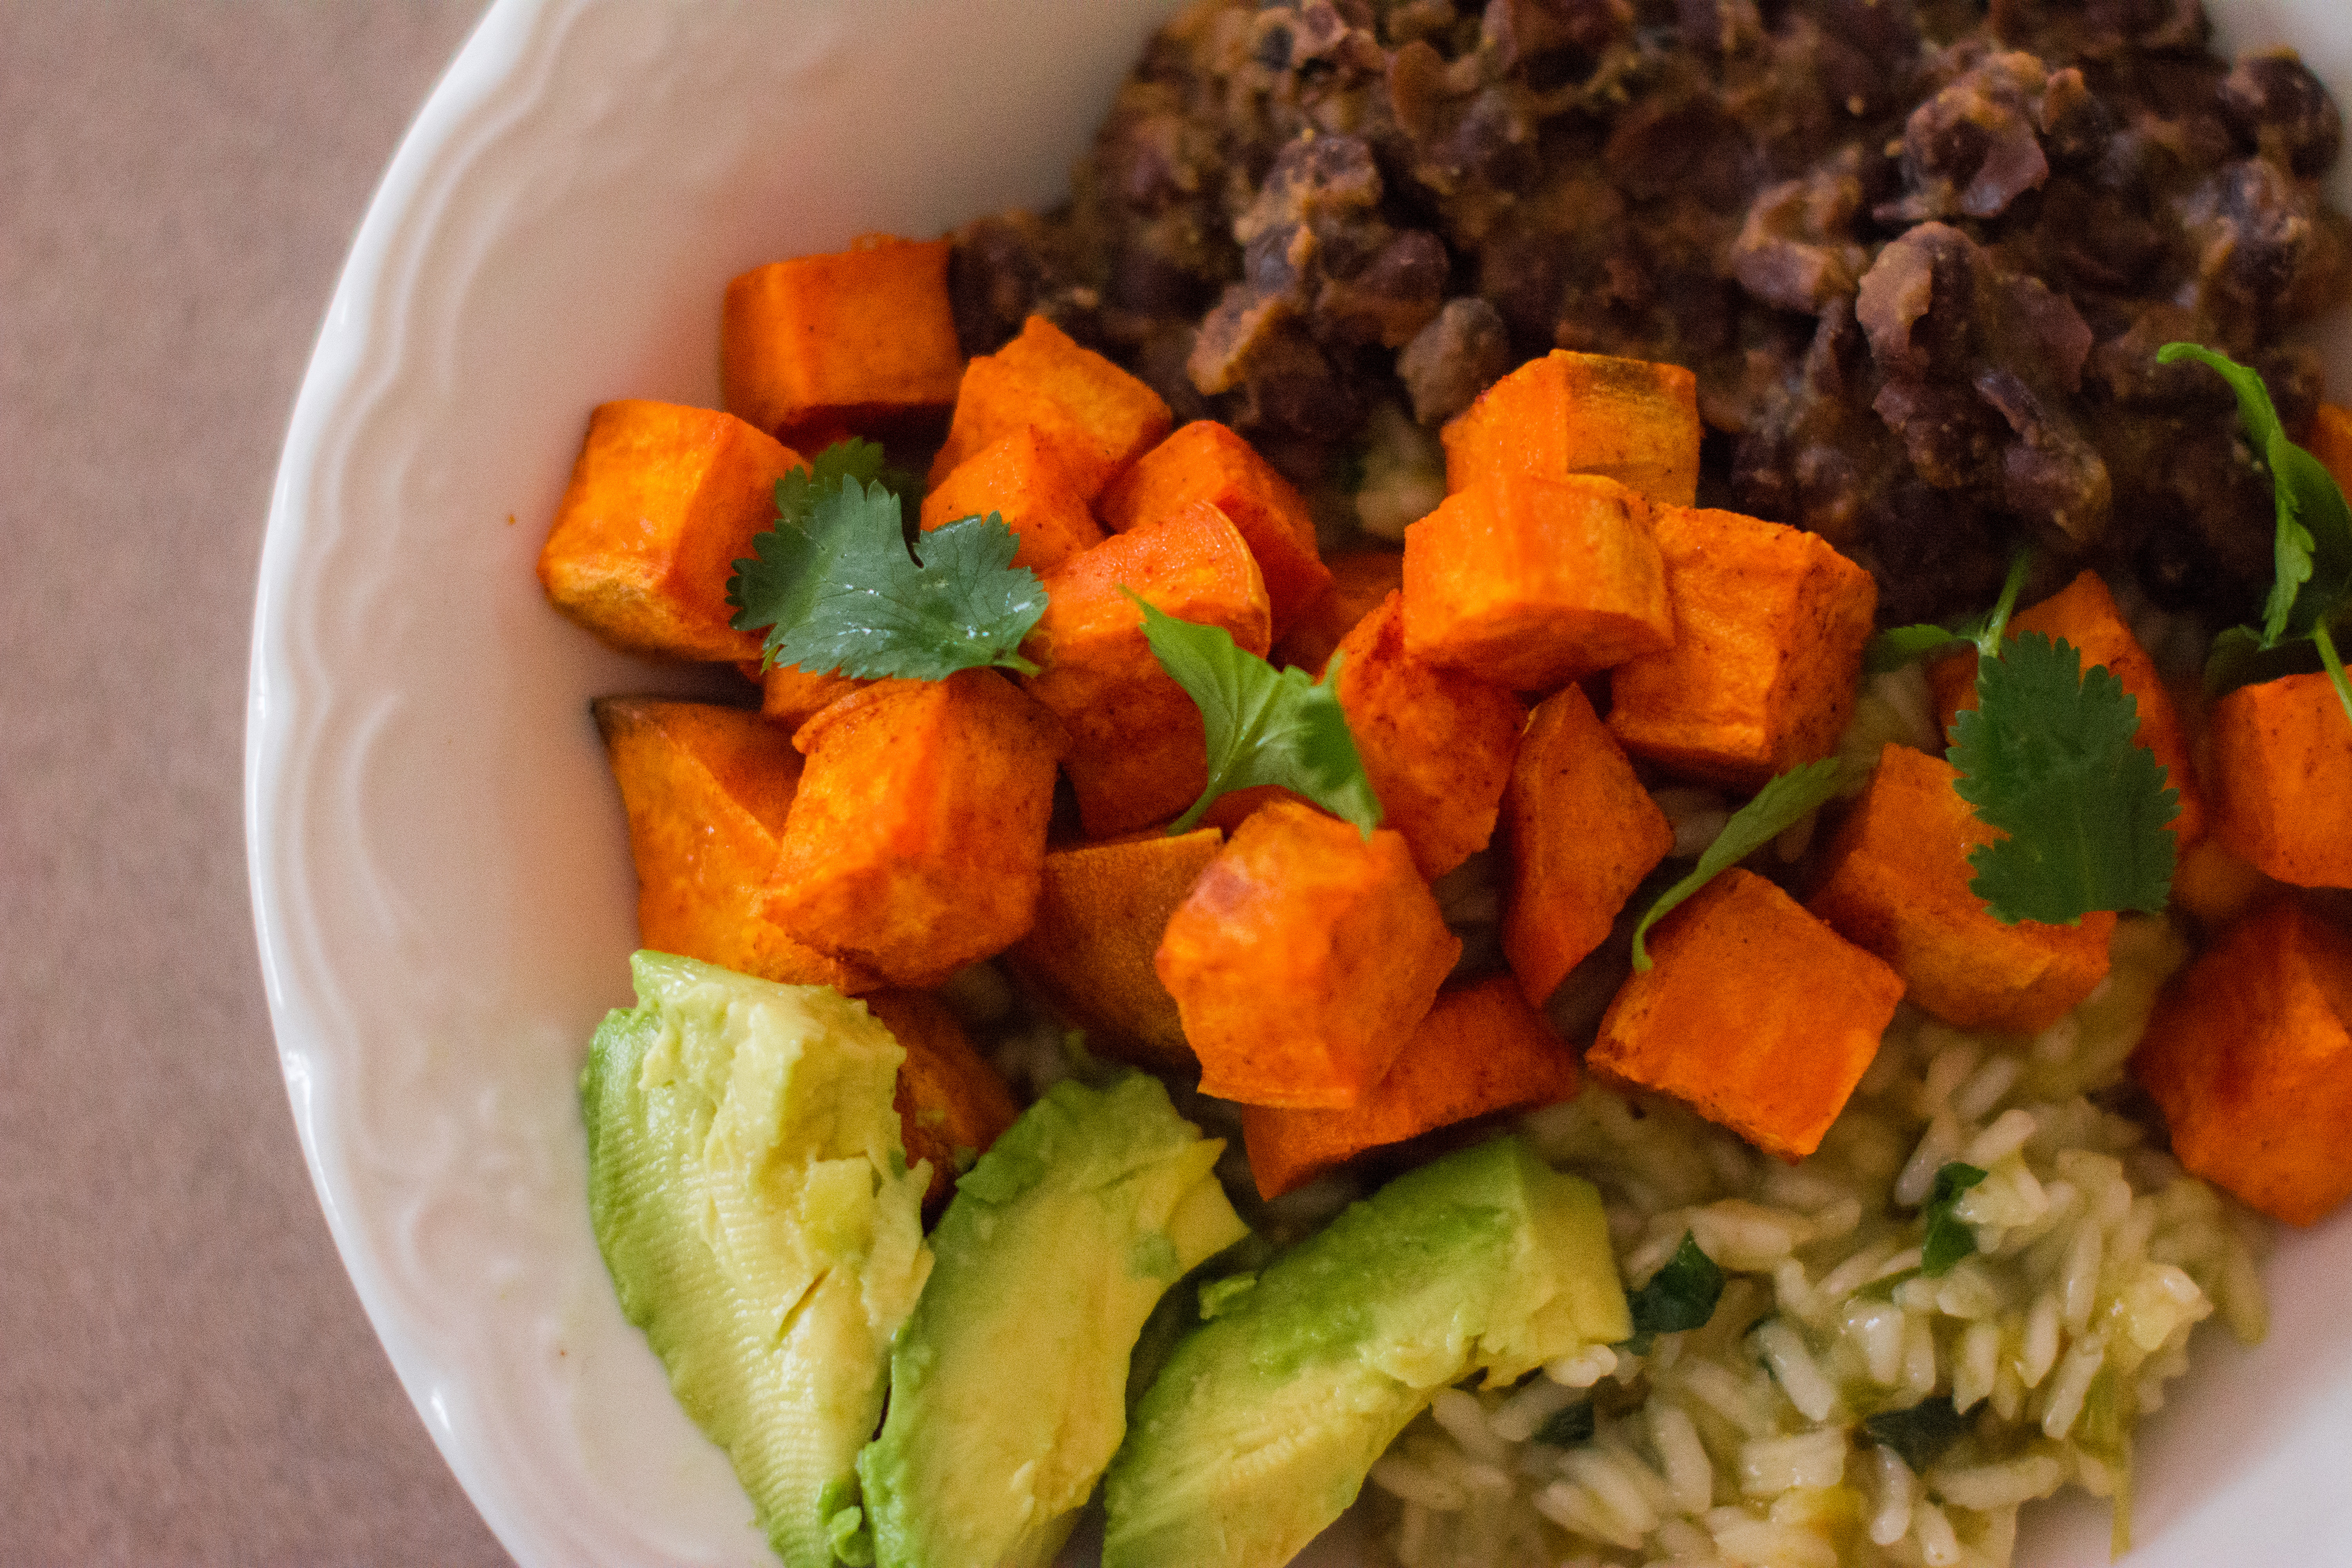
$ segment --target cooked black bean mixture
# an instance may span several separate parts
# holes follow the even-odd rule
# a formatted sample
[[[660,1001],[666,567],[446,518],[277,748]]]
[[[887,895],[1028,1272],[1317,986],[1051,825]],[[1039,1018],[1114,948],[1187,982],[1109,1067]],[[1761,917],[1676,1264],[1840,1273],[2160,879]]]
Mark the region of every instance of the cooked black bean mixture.
[[[2248,619],[2271,571],[2272,503],[2218,377],[2153,360],[2166,341],[2197,339],[2263,369],[2292,431],[2309,422],[2322,370],[2294,329],[2352,294],[2352,230],[2317,191],[2342,140],[2337,107],[2292,54],[2215,59],[2200,0],[1201,0],[1162,28],[1121,90],[1060,212],[990,216],[958,232],[951,279],[966,349],[989,352],[1035,310],[1150,380],[1183,417],[1216,416],[1249,436],[1323,505],[1343,514],[1386,429],[1436,428],[1509,368],[1556,347],[1673,361],[1697,372],[1708,434],[1702,500],[1818,531],[1875,573],[1887,624],[1967,614],[1989,602],[2018,542],[2040,545],[2048,587],[2089,563],[2164,607],[2224,623]]]

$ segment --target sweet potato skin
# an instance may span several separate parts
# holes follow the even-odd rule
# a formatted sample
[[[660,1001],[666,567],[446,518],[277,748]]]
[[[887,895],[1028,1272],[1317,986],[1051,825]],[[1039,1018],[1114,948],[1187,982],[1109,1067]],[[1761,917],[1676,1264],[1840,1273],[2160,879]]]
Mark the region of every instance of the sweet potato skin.
[[[1434,880],[1487,846],[1527,712],[1512,690],[1415,658],[1405,647],[1402,594],[1391,594],[1381,607],[1364,618],[1341,644],[1336,689],[1368,777],[1383,809],[1383,826],[1403,834],[1423,879]]]
[[[793,741],[808,761],[759,910],[804,943],[854,960],[901,987],[927,989],[963,965],[1003,950],[1028,931],[1037,897],[1055,773],[1066,737],[1053,715],[992,670],[964,670],[940,681],[880,681],[841,699],[802,727]]]
[[[1251,1170],[1261,1195],[1271,1201],[1365,1152],[1491,1112],[1554,1103],[1573,1098],[1580,1084],[1574,1053],[1523,998],[1509,976],[1496,976],[1463,989],[1442,994],[1379,1083],[1356,1109],[1346,1110],[1304,1110],[1246,1105],[1242,1122]]]
[[[981,1154],[1013,1123],[1020,1110],[1008,1086],[975,1050],[953,1013],[935,997],[923,992],[891,990],[866,996],[866,1006],[889,1030],[905,1051],[894,1095],[908,1164],[929,1159],[932,1169],[923,1201],[927,1213],[935,1213],[947,1203],[961,1170],[957,1151]]]
[[[1155,957],[1156,973],[1176,1002],[1187,1040],[1202,1065],[1202,1092],[1246,1103],[1305,1109],[1346,1109],[1362,1103],[1425,1015],[1461,951],[1401,837],[1383,828],[1365,840],[1354,826],[1293,802],[1275,801],[1252,813],[1196,881],[1168,923]]]
[[[727,409],[758,427],[817,448],[848,433],[945,409],[955,400],[963,365],[947,288],[948,241],[912,241],[879,234],[859,237],[846,251],[801,257],[760,267],[731,280],[723,298],[721,333],[721,394]]]
[[[1118,475],[1167,436],[1174,421],[1167,405],[1147,384],[1094,352],[1081,347],[1042,316],[1031,316],[1020,334],[995,353],[969,361],[958,389],[949,434],[929,473],[934,485],[966,459],[1017,428],[1031,426],[1057,451],[1082,496],[1091,503]]]
[[[752,912],[773,862],[803,765],[786,737],[751,713],[714,705],[639,697],[612,697],[591,704],[625,807],[638,881],[640,944],[786,984],[831,985],[853,994],[880,986],[879,975],[801,943]]]
[[[791,449],[732,415],[646,400],[623,400],[597,406],[536,569],[553,607],[613,646],[630,653],[688,660],[740,660],[760,657],[760,637],[732,628],[726,590],[735,560],[752,554],[751,539],[774,521],[774,483],[803,460]]]
[[[1673,848],[1674,830],[1580,689],[1571,684],[1537,707],[1521,739],[1501,807],[1513,872],[1502,937],[1505,954],[1528,1004],[1541,1007],[1571,970],[1606,939],[1628,897]]]
[[[2352,1120],[2352,938],[2327,924],[2301,895],[2289,895],[2257,908],[2170,983],[2131,1062],[2132,1072],[2164,1111],[2175,1154],[2190,1172],[2214,1182],[2264,1214],[2302,1226],[2315,1223],[2352,1194],[2352,1152],[2342,1134]]]
[[[1840,826],[1826,855],[1826,874],[1807,906],[1844,938],[1886,960],[1902,976],[1916,1005],[1958,1026],[2032,1034],[2047,1027],[2082,1001],[2105,974],[2116,915],[2104,910],[2087,914],[2073,928],[2028,921],[2010,925],[1991,915],[1968,887],[1974,876],[1966,856],[1996,837],[1955,790],[1958,770],[1945,760],[1890,742],[1861,798]]]
[[[1722,510],[1665,507],[1652,515],[1673,606],[1674,643],[1665,652],[1633,658],[1612,671],[1610,727],[1629,752],[1699,778],[1753,790],[1780,772],[1828,756],[1851,717],[1863,657],[1875,613],[1875,584],[1869,574],[1813,534]]]
[[[1334,577],[1331,588],[1316,599],[1276,642],[1269,657],[1277,665],[1300,668],[1318,678],[1329,655],[1361,619],[1402,586],[1402,552],[1393,549],[1368,549],[1334,553],[1327,563]]]
[[[2208,739],[2211,773],[2210,831],[2233,853],[2279,881],[2307,887],[2352,887],[2352,822],[2347,822],[2347,802],[2352,802],[2352,723],[2326,673],[2311,672],[2242,688],[2226,695],[2210,709]]]
[[[1661,556],[1650,530],[1648,503],[1636,492],[1607,478],[1580,475],[1552,480],[1513,476],[1450,495],[1433,512],[1406,528],[1403,585],[1406,644],[1417,657],[1522,690],[1546,693],[1584,675],[1670,647],[1675,626]]]
[[[1599,474],[1621,481],[1658,503],[1688,506],[1696,500],[1701,431],[1695,374],[1675,365],[1556,350],[1496,382],[1443,429],[1449,489],[1458,491],[1509,474],[1556,479],[1573,474]]]
[[[969,516],[1000,515],[1019,541],[1013,564],[1042,573],[1102,541],[1104,533],[1064,463],[1034,428],[1025,426],[1009,433],[969,458],[942,478],[925,498],[920,510],[920,527],[928,531]]]
[[[1776,1157],[1793,1162],[1811,1153],[1869,1066],[1903,993],[1904,982],[1888,965],[1838,936],[1766,879],[1734,867],[1660,922],[1646,941],[1654,968],[1630,976],[1607,1011],[1584,1065],[1593,1075],[1668,1094]]]

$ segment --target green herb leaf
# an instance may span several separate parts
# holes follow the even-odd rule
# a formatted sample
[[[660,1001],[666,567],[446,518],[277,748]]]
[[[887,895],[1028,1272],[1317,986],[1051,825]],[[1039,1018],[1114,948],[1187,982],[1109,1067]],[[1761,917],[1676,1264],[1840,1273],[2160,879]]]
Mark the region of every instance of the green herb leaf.
[[[1238,647],[1223,628],[1194,625],[1166,614],[1123,588],[1141,611],[1148,641],[1161,668],[1185,689],[1202,711],[1210,776],[1203,794],[1169,830],[1173,835],[1192,828],[1213,801],[1227,793],[1259,785],[1285,786],[1354,825],[1368,838],[1383,816],[1336,694],[1339,659],[1331,659],[1318,683],[1296,668],[1280,670]]]
[[[1635,927],[1632,959],[1636,971],[1646,972],[1653,966],[1645,946],[1646,932],[1654,924],[1700,890],[1716,877],[1780,835],[1836,795],[1847,781],[1843,763],[1832,756],[1776,776],[1732,817],[1698,861],[1695,869],[1661,896]]]
[[[1973,635],[1930,623],[1896,627],[1875,634],[1865,646],[1863,668],[1866,674],[1886,674],[1911,664],[1971,647]]]
[[[2028,632],[2008,641],[2000,658],[1980,659],[1978,680],[1979,707],[1958,715],[1949,757],[1961,774],[1955,787],[1984,823],[2008,837],[1971,851],[1972,890],[2000,921],[2074,924],[2090,910],[2163,910],[2174,867],[2175,843],[2168,826],[2179,811],[2179,792],[2166,786],[2164,768],[2137,742],[2137,702],[2105,666],[2084,670],[2073,645]]]
[[[1694,1234],[1686,1231],[1674,1254],[1644,1285],[1628,1294],[1627,1304],[1636,1336],[1686,1331],[1703,1326],[1712,1316],[1727,1281],[1723,1269],[1696,1245]]]
[[[1939,1278],[1977,1249],[1973,1228],[1952,1212],[1963,1194],[1987,1178],[1987,1171],[1960,1162],[1951,1162],[1939,1167],[1920,1214],[1925,1226],[1920,1269],[1928,1278]]]
[[[1864,1418],[1861,1425],[1873,1440],[1895,1451],[1915,1474],[1924,1473],[1937,1458],[1969,1429],[1969,1422],[1958,1412],[1949,1395],[1936,1395],[1902,1409],[1883,1411]]]
[[[1596,1428],[1595,1412],[1589,1399],[1565,1406],[1546,1419],[1533,1435],[1532,1439],[1536,1443],[1557,1448],[1572,1447],[1590,1441],[1593,1437]]]

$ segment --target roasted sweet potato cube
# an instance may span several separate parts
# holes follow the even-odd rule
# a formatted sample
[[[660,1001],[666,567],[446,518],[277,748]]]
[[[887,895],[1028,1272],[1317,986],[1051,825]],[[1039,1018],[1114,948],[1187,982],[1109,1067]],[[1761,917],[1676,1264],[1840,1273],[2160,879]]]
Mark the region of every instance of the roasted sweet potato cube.
[[[1223,843],[1223,834],[1212,826],[1173,837],[1152,833],[1047,851],[1035,923],[1008,956],[1023,977],[1070,1022],[1087,1031],[1089,1049],[1146,1067],[1180,1070],[1194,1065],[1176,1005],[1159,977],[1153,962],[1170,918]]]
[[[2258,908],[2174,980],[2164,993],[2132,1061],[2132,1071],[2164,1111],[2174,1153],[2191,1173],[2213,1181],[2261,1212],[2296,1225],[2311,1225],[2352,1195],[2352,1149],[2343,1133],[2352,1122],[2352,938],[2326,923],[2301,895],[2290,895]]]
[[[2300,886],[2352,887],[2352,722],[2326,673],[2311,672],[2241,688],[2212,705],[2209,724],[2211,831],[2228,848],[2273,878]]]
[[[2347,493],[2352,495],[2352,411],[2333,404],[2321,404],[2305,444]]]
[[[1513,870],[1503,930],[1503,949],[1528,1002],[1541,1007],[1574,967],[1605,941],[1624,901],[1673,848],[1674,830],[1580,688],[1570,685],[1537,707],[1521,739],[1501,807]]]
[[[870,991],[883,984],[878,975],[799,942],[753,912],[754,902],[772,867],[803,767],[786,735],[750,712],[713,705],[640,697],[600,698],[592,707],[626,810],[638,882],[640,944],[786,984],[831,985],[849,993]]]
[[[2167,783],[2179,794],[2179,812],[2172,825],[2178,845],[2186,847],[2203,835],[2205,816],[2187,737],[2169,689],[2124,619],[2102,579],[2086,569],[2058,594],[2014,616],[2008,633],[2035,632],[2075,647],[2084,669],[2104,665],[2136,700],[2140,720],[2137,740],[2167,771]],[[1976,709],[1977,655],[1971,649],[1935,660],[1928,672],[1941,732],[1948,734],[1958,712]]]
[[[726,291],[722,311],[721,365],[723,400],[729,410],[761,428],[815,447],[848,433],[889,426],[919,415],[947,410],[955,399],[964,364],[947,289],[948,241],[908,241],[885,235],[866,235],[842,252],[806,256],[763,266],[733,279]]]
[[[1619,666],[1612,674],[1610,727],[1629,752],[1700,778],[1752,790],[1780,772],[1828,756],[1850,719],[1875,609],[1875,584],[1869,574],[1811,533],[1723,510],[1665,507],[1653,512],[1654,532],[1664,558],[1674,623],[1673,647]]]
[[[935,485],[962,462],[1016,429],[1032,426],[1055,449],[1083,498],[1090,504],[1118,474],[1167,435],[1173,422],[1169,406],[1149,386],[1106,358],[1077,344],[1042,316],[1031,316],[1020,334],[995,353],[971,360],[958,389],[950,433],[929,472]]]
[[[1278,800],[1254,812],[1202,874],[1170,920],[1155,958],[1156,972],[1177,1004],[1187,1040],[1202,1065],[1202,1092],[1246,1103],[1307,1109],[1345,1109],[1361,1104],[1425,1016],[1461,951],[1401,836],[1382,828],[1365,839],[1354,826],[1300,804]]]
[[[1892,742],[1885,746],[1866,789],[1836,832],[1826,855],[1826,873],[1807,906],[1844,937],[1889,963],[1902,976],[1916,1005],[1958,1026],[2033,1034],[2050,1026],[2084,998],[2107,973],[2115,914],[2093,911],[2074,927],[2027,921],[2012,925],[1996,919],[1969,888],[1975,874],[1966,856],[2000,835],[1982,823],[1954,788],[1958,772],[1946,760]]]
[[[775,521],[775,482],[803,459],[773,438],[727,413],[635,399],[598,406],[537,566],[540,579],[553,606],[608,643],[627,652],[696,660],[738,660],[760,657],[760,636],[732,628],[726,592],[735,560],[752,554],[752,538]]]
[[[1383,1078],[1359,1107],[1343,1110],[1284,1110],[1253,1105],[1244,1108],[1243,1126],[1251,1171],[1261,1194],[1270,1201],[1363,1152],[1495,1111],[1554,1103],[1572,1098],[1580,1086],[1575,1054],[1524,999],[1509,976],[1498,976],[1440,995]]]
[[[1433,881],[1487,846],[1527,712],[1512,690],[1414,657],[1405,647],[1402,595],[1392,593],[1379,609],[1364,618],[1342,644],[1336,689],[1369,779],[1383,808],[1384,826],[1403,834],[1423,877]]]
[[[1024,426],[1006,435],[957,466],[923,500],[919,523],[926,531],[969,516],[999,515],[1020,542],[1013,564],[1043,573],[1076,553],[1102,542],[1103,531],[1056,451],[1034,427]]]
[[[1465,490],[1510,475],[1556,479],[1573,474],[1599,474],[1619,480],[1657,503],[1688,506],[1696,500],[1701,432],[1695,374],[1675,365],[1556,350],[1545,358],[1530,362],[1494,384],[1443,430],[1449,490]]]
[[[760,671],[755,660],[751,666],[762,689],[761,716],[789,734],[834,701],[872,682],[831,673],[811,674],[795,666],[775,665]]]
[[[1873,1059],[1904,991],[1904,982],[1886,963],[1844,940],[1762,877],[1734,867],[1654,927],[1646,944],[1654,967],[1631,975],[1611,1004],[1584,1064],[1593,1074],[1670,1095],[1772,1155],[1792,1162],[1812,1153]]]
[[[1025,933],[1034,915],[1056,764],[1066,738],[1053,715],[993,670],[965,670],[940,681],[882,680],[841,699],[806,723],[793,739],[808,761],[759,910],[798,940],[866,966],[897,985],[919,989],[936,984],[960,966],[1003,951]]]
[[[1355,626],[1402,585],[1402,552],[1385,548],[1343,552],[1331,556],[1327,563],[1333,575],[1333,584],[1301,613],[1286,632],[1276,640],[1270,658],[1278,665],[1300,668],[1318,677],[1328,657]]]
[[[973,1047],[954,1014],[932,995],[919,991],[884,991],[865,997],[869,1011],[887,1027],[906,1053],[894,1096],[908,1164],[929,1159],[932,1169],[923,1203],[933,1213],[947,1202],[956,1178],[1013,1123],[1020,1110],[1007,1084]]]
[[[1321,560],[1313,521],[1299,493],[1240,437],[1217,421],[1202,420],[1185,425],[1138,459],[1101,497],[1097,506],[1106,526],[1121,532],[1203,500],[1218,506],[1242,533],[1265,580],[1275,637],[1279,638],[1333,583],[1332,574]]]
[[[2284,886],[2229,849],[2210,833],[2179,853],[2170,888],[2169,909],[2189,916],[2205,932],[2217,932],[2233,924],[2258,903],[2276,894]]]
[[[1638,493],[1611,479],[1579,475],[1554,481],[1513,476],[1450,495],[1433,512],[1406,528],[1402,588],[1406,644],[1418,657],[1520,689],[1549,692],[1580,677],[1672,646],[1674,623],[1660,552],[1649,527],[1649,506]]]
[[[1207,784],[1204,727],[1197,706],[1183,688],[1163,671],[1149,647],[1139,611],[1123,588],[1176,618],[1224,628],[1241,647],[1262,656],[1269,645],[1268,611],[1262,577],[1239,531],[1213,505],[1197,503],[1170,517],[1111,538],[1042,575],[1049,605],[1024,647],[1042,671],[1029,684],[1030,693],[1061,717],[1071,737],[1066,765],[1088,837],[1107,837],[1168,819],[1189,806]]]

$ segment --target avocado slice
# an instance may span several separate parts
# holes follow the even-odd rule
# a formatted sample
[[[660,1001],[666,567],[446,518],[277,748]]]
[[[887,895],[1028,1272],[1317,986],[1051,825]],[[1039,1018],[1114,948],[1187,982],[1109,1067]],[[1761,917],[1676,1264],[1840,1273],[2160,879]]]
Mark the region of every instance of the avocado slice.
[[[920,1292],[931,1262],[919,1226],[928,1166],[906,1167],[892,1093],[903,1050],[863,1005],[829,988],[783,985],[668,954],[641,951],[631,959],[638,1006],[611,1013],[596,1032],[582,1079],[592,1223],[626,1317],[644,1330],[684,1408],[729,1455],[774,1550],[790,1568],[830,1568],[835,1557],[827,1520],[855,1490],[854,1458],[880,1419],[887,1346]]]
[[[877,1561],[885,1568],[1026,1568],[1052,1561],[1125,1432],[1129,1363],[1145,1322],[1164,1293],[1193,1267],[1247,1234],[1212,1172],[1223,1145],[1177,1115],[1159,1080],[1131,1074],[1101,1092],[1069,1079],[1052,1087],[966,1173],[932,1237],[936,1268],[892,1355],[888,1415],[879,1437],[857,1460]]]
[[[1351,1504],[1373,1462],[1440,1389],[1477,1373],[1504,1384],[1558,1356],[1627,1338],[1632,1329],[1599,1198],[1590,1183],[1549,1169],[1516,1138],[1503,1138],[1446,1157],[1397,1179],[1270,1263],[1251,1285],[1225,1284],[1204,1323],[1182,1341],[1141,1401],[1127,1439],[1106,1476],[1106,1568],[1279,1568]]]

